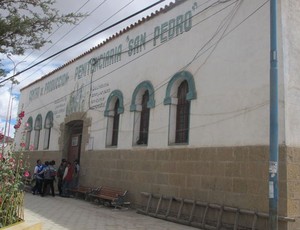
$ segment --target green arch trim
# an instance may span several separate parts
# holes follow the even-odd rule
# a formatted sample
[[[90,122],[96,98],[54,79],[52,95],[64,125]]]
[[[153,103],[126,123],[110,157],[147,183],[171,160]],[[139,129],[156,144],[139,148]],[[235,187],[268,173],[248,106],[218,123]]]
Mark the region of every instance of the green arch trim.
[[[192,100],[197,98],[197,94],[196,92],[194,79],[191,73],[187,71],[183,71],[176,73],[169,82],[167,87],[166,94],[164,101],[164,105],[172,104],[171,103],[171,91],[174,86],[174,83],[178,81],[182,81],[186,80],[188,84],[188,91],[186,99],[188,100]]]
[[[119,100],[118,114],[120,114],[124,112],[123,97],[123,95],[121,91],[119,90],[114,90],[109,96],[106,103],[106,107],[104,112],[104,116],[109,116],[109,111],[110,113],[109,107],[111,102],[114,97],[117,97]]]
[[[28,126],[26,126],[26,130],[28,131],[32,131],[33,127],[33,118],[30,116],[27,121]]]
[[[52,111],[48,111],[48,114],[47,112],[46,117],[44,123],[44,128],[49,128],[53,127],[53,112]],[[49,118],[51,122],[50,121],[50,126],[47,126],[47,119]]]
[[[131,104],[130,107],[130,111],[136,111],[137,106],[136,104],[136,100],[138,93],[143,89],[147,89],[144,91],[147,91],[148,89],[149,95],[149,100],[147,104],[147,108],[153,108],[155,107],[154,92],[155,92],[153,86],[150,81],[145,81],[143,82],[142,82],[136,87],[132,96]]]
[[[41,114],[38,114],[35,120],[34,129],[35,130],[41,130],[42,128],[42,118]],[[40,122],[40,123],[37,122],[41,121]],[[40,124],[40,126],[37,125]]]

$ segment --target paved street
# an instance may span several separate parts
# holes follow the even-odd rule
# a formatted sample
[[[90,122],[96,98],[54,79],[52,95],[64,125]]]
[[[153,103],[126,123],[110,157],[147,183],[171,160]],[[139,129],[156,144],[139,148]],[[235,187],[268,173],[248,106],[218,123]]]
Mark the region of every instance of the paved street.
[[[36,220],[43,223],[43,230],[125,230],[184,230],[196,230],[196,228],[186,226],[166,221],[143,215],[137,213],[133,210],[120,210],[106,207],[81,200],[72,198],[63,198],[58,196],[54,197],[50,196],[42,197],[28,193],[25,194],[25,220]]]

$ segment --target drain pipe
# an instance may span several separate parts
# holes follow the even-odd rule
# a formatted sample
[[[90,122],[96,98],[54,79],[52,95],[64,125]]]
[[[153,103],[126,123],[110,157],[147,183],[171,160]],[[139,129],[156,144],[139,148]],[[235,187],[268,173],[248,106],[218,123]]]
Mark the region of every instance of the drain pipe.
[[[278,66],[277,43],[277,0],[270,0],[270,134],[269,171],[269,230],[278,230],[278,154],[278,91]]]

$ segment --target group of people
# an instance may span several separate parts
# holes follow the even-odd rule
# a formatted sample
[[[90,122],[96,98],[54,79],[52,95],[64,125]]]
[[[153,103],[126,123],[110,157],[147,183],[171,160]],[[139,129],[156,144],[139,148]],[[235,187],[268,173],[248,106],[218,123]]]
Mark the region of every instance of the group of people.
[[[78,186],[79,174],[80,168],[78,160],[75,160],[73,165],[65,159],[62,159],[60,166],[56,169],[54,160],[50,161],[46,161],[42,164],[41,160],[37,160],[37,164],[34,169],[34,176],[35,184],[32,189],[32,195],[39,194],[42,196],[46,195],[50,186],[50,191],[53,197],[55,196],[54,183],[57,177],[57,184],[59,195],[65,197],[69,197],[69,189]]]

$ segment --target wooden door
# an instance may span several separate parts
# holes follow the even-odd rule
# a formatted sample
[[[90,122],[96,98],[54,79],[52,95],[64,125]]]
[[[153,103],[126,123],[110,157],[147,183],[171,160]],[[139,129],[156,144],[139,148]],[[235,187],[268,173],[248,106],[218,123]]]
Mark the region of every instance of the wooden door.
[[[70,142],[69,146],[68,155],[68,162],[69,160],[72,164],[73,163],[75,159],[80,159],[81,141],[81,134],[71,134]]]

